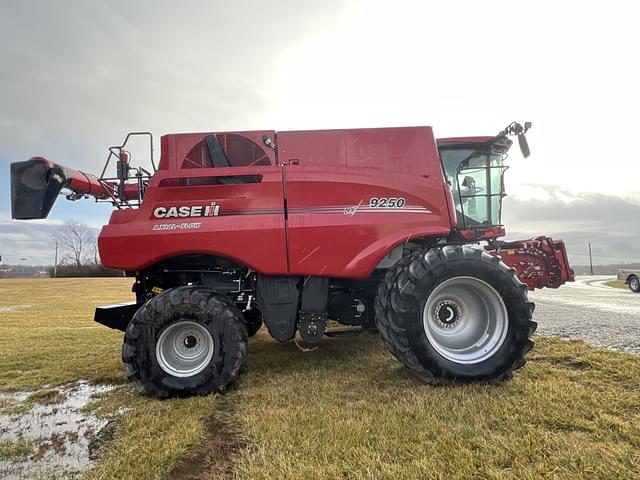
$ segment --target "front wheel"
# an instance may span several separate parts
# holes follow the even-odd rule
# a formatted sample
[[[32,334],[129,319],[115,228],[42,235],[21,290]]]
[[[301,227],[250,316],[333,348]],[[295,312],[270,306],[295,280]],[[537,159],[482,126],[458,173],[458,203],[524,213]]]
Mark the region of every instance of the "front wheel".
[[[247,352],[247,329],[241,311],[226,297],[206,288],[185,286],[164,291],[147,302],[137,311],[126,329],[123,345],[122,356],[126,375],[134,384],[139,392],[163,398],[173,396],[204,395],[213,392],[223,392],[237,377]]]
[[[640,281],[637,276],[633,275],[629,277],[628,284],[629,288],[632,292],[639,293],[640,293]]]
[[[534,304],[527,301],[527,287],[518,281],[513,271],[495,257],[480,249],[467,246],[446,246],[405,257],[389,271],[380,286],[376,300],[376,323],[386,346],[402,363],[427,383],[497,382],[511,377],[514,370],[524,365],[526,353],[534,346],[530,338],[537,325],[532,319]]]

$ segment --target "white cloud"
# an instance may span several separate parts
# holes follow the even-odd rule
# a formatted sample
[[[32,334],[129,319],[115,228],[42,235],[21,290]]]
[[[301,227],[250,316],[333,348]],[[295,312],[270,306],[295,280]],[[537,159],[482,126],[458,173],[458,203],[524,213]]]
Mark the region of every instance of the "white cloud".
[[[536,187],[535,190],[546,193],[547,197],[542,201],[516,195],[507,197],[503,203],[503,221],[506,225],[509,239],[527,238],[543,234],[565,241],[571,262],[584,265],[588,259],[588,244],[591,243],[594,256],[594,262],[598,264],[640,261],[640,244],[637,239],[640,228],[640,201],[621,198],[616,196],[586,193],[565,193],[560,187],[549,185]],[[572,200],[566,202],[566,196]]]
[[[106,147],[120,142],[128,130],[152,130],[156,136],[156,159],[160,134],[173,131],[357,127],[431,124],[439,137],[494,134],[512,120],[532,120],[534,125],[528,136],[533,156],[525,160],[513,149],[505,182],[510,196],[505,200],[506,218],[520,231],[557,232],[562,223],[581,232],[606,232],[615,214],[598,207],[590,193],[637,203],[640,198],[640,164],[635,143],[640,77],[636,59],[638,7],[633,2],[611,1],[605,4],[546,2],[457,2],[383,1],[265,2],[243,0],[227,3],[194,0],[188,3],[116,0],[101,2],[23,2],[4,2],[0,25],[0,63],[4,66],[0,83],[0,166],[38,154],[83,170],[98,172],[106,156]],[[30,228],[42,244],[29,250],[13,243],[12,248],[38,259],[46,248],[45,229],[75,215],[96,228],[106,221],[109,208],[85,202],[69,205],[60,200],[54,209],[52,221],[12,225],[12,234],[26,234]],[[7,249],[8,200],[6,193],[0,203],[0,250]],[[627,238],[639,234],[635,223],[618,221],[608,235]],[[572,221],[581,208],[591,208],[596,216]],[[507,212],[517,201],[521,207],[517,219]],[[146,153],[142,145],[133,151],[137,159]]]

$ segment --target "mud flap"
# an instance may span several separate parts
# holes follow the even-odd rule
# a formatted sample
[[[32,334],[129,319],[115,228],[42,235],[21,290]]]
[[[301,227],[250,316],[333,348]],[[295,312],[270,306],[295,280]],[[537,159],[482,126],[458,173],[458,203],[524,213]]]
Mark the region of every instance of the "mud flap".
[[[256,290],[258,307],[262,313],[263,320],[273,338],[281,342],[288,341],[295,336],[301,281],[300,277],[286,277],[258,275]]]

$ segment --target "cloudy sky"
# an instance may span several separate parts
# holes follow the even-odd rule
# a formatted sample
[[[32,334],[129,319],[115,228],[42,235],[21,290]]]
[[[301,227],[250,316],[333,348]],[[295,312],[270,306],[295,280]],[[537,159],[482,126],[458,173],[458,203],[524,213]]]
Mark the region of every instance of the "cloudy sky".
[[[90,202],[58,202],[47,222],[11,222],[8,164],[39,154],[73,167],[95,172],[103,165],[107,146],[119,143],[128,130],[151,130],[156,135],[179,131],[324,128],[432,125],[438,137],[494,134],[512,120],[534,122],[528,138],[533,154],[525,161],[515,150],[510,157],[503,217],[512,238],[544,233],[566,240],[573,263],[586,263],[587,242],[593,243],[596,263],[640,260],[640,163],[636,139],[636,114],[640,110],[637,13],[631,2],[555,2],[299,1],[102,1],[0,1],[0,246],[4,262],[52,263],[51,231],[66,218],[77,218],[97,228],[106,221],[110,208]]]

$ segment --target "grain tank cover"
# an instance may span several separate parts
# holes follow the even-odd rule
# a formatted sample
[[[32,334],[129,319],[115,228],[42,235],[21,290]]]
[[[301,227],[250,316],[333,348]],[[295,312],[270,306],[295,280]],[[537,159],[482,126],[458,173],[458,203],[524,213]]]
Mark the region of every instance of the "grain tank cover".
[[[432,175],[440,169],[440,163],[432,128],[427,126],[413,127],[326,130],[308,131],[290,131],[278,132],[277,138],[279,159],[281,163],[323,167],[373,168],[417,175]]]

